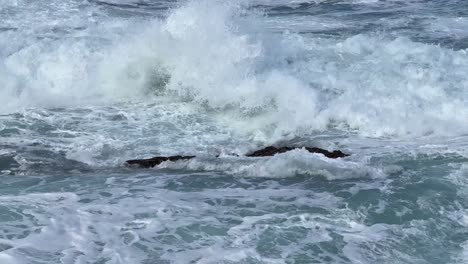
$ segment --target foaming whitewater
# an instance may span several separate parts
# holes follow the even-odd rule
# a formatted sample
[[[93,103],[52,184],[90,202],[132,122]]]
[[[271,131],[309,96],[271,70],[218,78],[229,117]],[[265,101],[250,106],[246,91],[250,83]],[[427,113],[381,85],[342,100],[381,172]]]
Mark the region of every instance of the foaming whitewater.
[[[356,0],[279,1],[261,0],[219,1],[215,0],[171,1],[128,0],[0,1],[0,264],[47,263],[104,263],[108,264],[151,263],[467,263],[468,163],[468,87],[467,4],[463,1],[410,1]],[[274,144],[278,146],[307,146],[347,152],[351,156],[334,160],[299,149],[269,157],[244,157],[246,153]],[[163,163],[149,170],[123,166],[126,160],[161,155],[196,155],[195,159]]]
[[[1,70],[5,87],[2,91],[3,111],[34,106],[56,107],[142,98],[152,94],[165,96],[171,94],[214,109],[227,110],[235,121],[255,119],[263,127],[271,127],[276,137],[303,131],[325,130],[331,127],[372,137],[391,136],[457,135],[468,132],[464,121],[468,116],[466,95],[468,58],[465,50],[454,50],[431,44],[416,43],[405,37],[385,37],[382,33],[362,34],[339,40],[306,37],[296,33],[269,34],[267,25],[262,21],[262,15],[248,13],[238,4],[223,4],[210,1],[194,1],[170,12],[166,18],[146,21],[104,21],[103,25],[92,25],[64,39],[48,39],[23,47],[5,56]],[[111,43],[96,43],[94,32],[104,30]],[[129,33],[121,29],[136,29]]]
[[[239,17],[239,9],[232,5],[217,6],[216,14],[209,14],[213,7],[212,2],[194,2],[173,12],[163,23],[152,27],[144,33],[142,39],[132,50],[143,51],[141,55],[133,53],[130,57],[147,67],[147,60],[160,63],[161,70],[157,70],[156,74],[168,74],[164,88],[186,98],[216,109],[234,109],[239,118],[259,117],[262,126],[272,126],[277,136],[290,132],[309,130],[324,130],[332,127],[360,133],[367,136],[456,135],[466,133],[467,102],[464,94],[467,82],[464,72],[467,68],[468,57],[465,50],[456,51],[433,45],[417,43],[403,37],[394,39],[382,37],[378,34],[362,34],[338,41],[305,38],[296,34],[286,33],[279,36],[268,35],[258,16],[248,15]],[[144,75],[144,70],[140,68],[136,71]]]

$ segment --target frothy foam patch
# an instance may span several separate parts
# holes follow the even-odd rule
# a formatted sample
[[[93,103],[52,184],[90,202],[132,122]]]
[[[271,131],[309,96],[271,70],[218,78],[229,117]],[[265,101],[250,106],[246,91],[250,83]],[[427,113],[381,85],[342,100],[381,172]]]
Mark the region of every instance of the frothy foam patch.
[[[384,169],[370,167],[360,162],[338,159],[334,160],[325,157],[320,154],[312,154],[304,150],[294,150],[286,153],[278,154],[272,157],[252,158],[238,158],[232,157],[215,159],[205,158],[196,158],[188,161],[170,162],[165,162],[158,166],[159,168],[182,169],[208,171],[220,171],[238,176],[279,178],[288,177],[292,177],[300,175],[317,176],[325,177],[328,180],[340,180],[354,178],[364,178],[381,179],[386,177],[386,173]]]
[[[0,259],[20,263],[27,263],[29,259],[47,262],[80,263],[86,261],[98,261],[104,259],[112,263],[140,262],[146,259],[163,259],[184,262],[196,260],[202,263],[211,263],[215,261],[233,261],[241,259],[254,259],[272,263],[283,263],[278,257],[269,258],[259,253],[255,246],[262,239],[261,234],[267,231],[262,220],[288,228],[281,220],[289,215],[268,213],[261,217],[242,217],[242,208],[234,208],[225,215],[226,219],[219,219],[212,214],[222,208],[231,208],[229,204],[216,204],[220,201],[230,202],[230,195],[226,196],[226,191],[236,196],[236,203],[243,207],[255,201],[266,210],[274,210],[269,203],[289,205],[291,198],[298,194],[302,194],[294,204],[322,208],[335,207],[341,200],[328,193],[319,193],[305,196],[306,191],[297,190],[293,193],[289,190],[246,190],[241,188],[213,190],[209,189],[202,192],[187,193],[156,188],[165,186],[164,181],[151,186],[152,192],[145,192],[144,196],[106,181],[106,186],[99,186],[106,195],[87,193],[78,194],[70,193],[42,193],[12,196],[3,196],[0,200],[0,204],[8,206],[12,211],[7,211],[8,215],[22,216],[16,222],[24,225],[4,225],[12,239],[5,241],[12,247],[1,253]],[[139,180],[125,177],[124,181],[136,188]],[[260,227],[255,234],[245,229],[250,223]],[[247,243],[242,245],[235,242],[242,240]],[[275,200],[284,197],[285,201]],[[214,252],[226,252],[221,255]],[[292,219],[299,226],[303,225]],[[144,189],[149,186],[140,185]]]
[[[465,201],[460,201],[459,207],[457,211],[450,212],[449,217],[452,220],[457,223],[461,226],[468,228],[468,210],[462,207],[460,203],[466,202],[466,197],[467,197],[468,193],[468,166],[464,164],[458,169],[447,177],[458,187],[458,192],[459,197],[462,197]],[[454,256],[453,259],[454,259],[453,263],[463,263],[468,261],[468,239],[460,244],[461,250],[458,256]]]
[[[442,18],[438,18],[427,26],[437,36],[445,37],[449,36],[456,39],[463,39],[468,37],[468,33],[466,29],[468,26],[468,19],[464,17],[448,18],[440,17]]]

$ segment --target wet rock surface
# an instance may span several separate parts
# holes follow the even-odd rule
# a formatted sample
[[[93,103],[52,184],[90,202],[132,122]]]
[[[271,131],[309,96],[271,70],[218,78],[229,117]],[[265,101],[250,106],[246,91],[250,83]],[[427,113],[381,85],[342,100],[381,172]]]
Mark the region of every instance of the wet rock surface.
[[[169,161],[188,160],[196,157],[194,156],[182,156],[179,155],[175,156],[157,156],[152,158],[146,159],[138,159],[125,161],[127,165],[134,165],[139,166],[145,168],[151,168],[156,166],[162,163],[162,162]]]
[[[350,154],[346,154],[339,150],[336,150],[331,152],[327,150],[315,147],[279,147],[269,146],[267,147],[259,150],[246,154],[247,157],[259,157],[272,156],[280,153],[284,153],[292,150],[299,149],[304,149],[311,153],[317,153],[322,154],[327,157],[332,159],[341,158],[348,156]]]
[[[349,154],[346,154],[339,150],[331,151],[315,147],[292,147],[288,146],[284,147],[279,147],[269,146],[262,149],[249,153],[244,156],[249,157],[262,157],[273,156],[277,154],[284,153],[292,150],[299,149],[304,149],[311,153],[317,153],[322,154],[328,158],[334,159],[341,158],[349,156]],[[158,156],[147,159],[140,159],[130,160],[126,161],[126,165],[143,167],[144,168],[151,168],[161,164],[163,162],[168,161],[172,161],[187,160],[195,158],[197,156],[182,156],[179,155],[175,156]]]

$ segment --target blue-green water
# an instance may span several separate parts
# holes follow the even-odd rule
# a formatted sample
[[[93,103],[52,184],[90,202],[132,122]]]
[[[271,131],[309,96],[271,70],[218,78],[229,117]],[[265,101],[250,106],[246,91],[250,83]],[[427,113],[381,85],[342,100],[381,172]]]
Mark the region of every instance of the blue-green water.
[[[50,1],[0,0],[0,263],[110,263],[466,263],[468,259],[468,74],[468,5],[463,1],[386,1],[382,0],[302,1],[123,1]],[[271,157],[255,158],[236,156],[270,144],[320,147],[352,154],[348,157],[334,160],[299,149]],[[153,169],[128,168],[122,164],[128,159],[177,154],[198,156],[193,160],[164,163]]]

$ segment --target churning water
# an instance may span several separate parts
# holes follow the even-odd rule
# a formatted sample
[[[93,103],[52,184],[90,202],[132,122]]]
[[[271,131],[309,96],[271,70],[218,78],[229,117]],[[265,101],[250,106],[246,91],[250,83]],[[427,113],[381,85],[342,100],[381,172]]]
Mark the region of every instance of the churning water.
[[[126,264],[149,263],[468,263],[468,2],[463,0],[317,0],[313,1],[279,0],[193,1],[109,0],[0,0],[0,264],[79,263]],[[272,144],[312,146],[342,150],[352,155],[335,161],[300,149],[263,159],[234,156]],[[177,154],[198,156],[192,160],[165,163],[154,169],[127,168],[122,164],[128,159]]]

